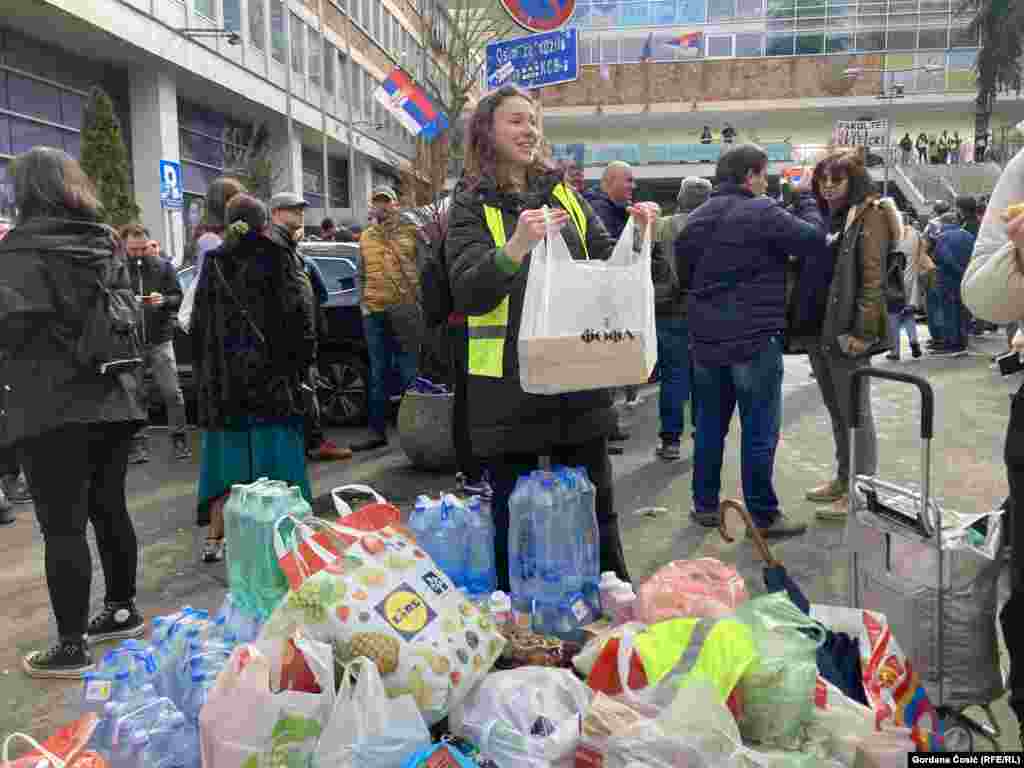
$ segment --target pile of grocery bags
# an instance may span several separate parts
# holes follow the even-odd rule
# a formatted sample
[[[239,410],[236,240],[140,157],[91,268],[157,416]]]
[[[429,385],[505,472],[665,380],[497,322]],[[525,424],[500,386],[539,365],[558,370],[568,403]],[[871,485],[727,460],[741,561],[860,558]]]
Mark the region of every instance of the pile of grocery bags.
[[[785,591],[752,596],[736,568],[709,557],[668,563],[637,588],[600,572],[593,486],[583,469],[557,467],[521,477],[511,500],[517,519],[510,541],[512,595],[494,592],[493,527],[486,497],[420,496],[406,526],[400,510],[365,485],[334,489],[338,520],[316,519],[295,488],[267,479],[233,489],[225,510],[229,592],[216,616],[191,607],[154,619],[149,643],[128,640],[108,651],[83,683],[80,721],[13,762],[5,742],[0,768],[28,768],[57,749],[58,764],[86,768],[639,768],[842,767],[904,764],[906,751],[941,749],[940,727],[919,680],[878,613],[826,606],[798,609]],[[850,636],[857,679],[843,681],[822,663],[822,650],[840,628]],[[369,494],[374,501],[353,511],[344,498],[349,493]],[[546,654],[562,637],[575,655]]]

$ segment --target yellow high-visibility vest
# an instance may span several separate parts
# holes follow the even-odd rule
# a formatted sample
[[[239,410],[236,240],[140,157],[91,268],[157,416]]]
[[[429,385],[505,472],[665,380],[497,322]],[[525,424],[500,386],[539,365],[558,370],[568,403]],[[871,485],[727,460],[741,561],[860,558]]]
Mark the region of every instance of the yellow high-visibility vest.
[[[503,374],[504,350],[508,321],[509,298],[505,297],[494,309],[482,315],[471,315],[467,317],[468,337],[468,373],[472,375],[502,378]],[[575,195],[562,184],[558,184],[553,190],[553,196],[561,203],[575,223],[585,254],[588,259],[586,216]],[[507,240],[501,209],[485,204],[484,209],[486,223],[497,248],[505,247]]]

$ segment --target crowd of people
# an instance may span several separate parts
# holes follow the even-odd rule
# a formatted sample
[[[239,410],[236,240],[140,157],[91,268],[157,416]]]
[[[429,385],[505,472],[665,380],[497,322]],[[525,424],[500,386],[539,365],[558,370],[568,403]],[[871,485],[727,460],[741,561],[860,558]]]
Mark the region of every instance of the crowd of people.
[[[902,164],[957,165],[963,163],[984,162],[987,143],[984,138],[974,143],[962,139],[956,129],[951,136],[948,130],[943,130],[940,134],[920,132],[914,140],[907,131],[898,143]]]
[[[451,309],[444,319],[455,368],[453,435],[465,488],[491,495],[499,589],[508,590],[509,499],[518,478],[546,461],[585,468],[595,487],[602,570],[630,580],[615,510],[610,443],[628,438],[613,408],[615,392],[599,388],[552,396],[529,394],[521,388],[517,344],[532,250],[554,226],[574,259],[608,259],[630,216],[651,237],[659,374],[659,458],[677,460],[687,430],[694,437],[691,519],[699,526],[718,526],[725,440],[735,411],[740,411],[742,494],[755,524],[768,539],[800,536],[807,525],[788,516],[772,479],[781,426],[783,354],[807,355],[834,431],[835,471],[806,493],[830,520],[844,516],[851,473],[874,474],[878,457],[868,387],[861,387],[863,423],[850,467],[851,377],[881,354],[900,359],[900,333],[907,333],[913,358],[925,354],[916,334],[916,311],[927,308],[931,354],[963,355],[972,323],[1009,322],[1024,314],[1019,298],[1024,221],[1000,222],[999,215],[1021,190],[1019,156],[1008,168],[990,203],[965,197],[937,207],[923,229],[876,192],[861,151],[831,151],[778,196],[768,195],[768,155],[755,144],[736,144],[717,161],[716,182],[686,177],[671,216],[652,203],[634,201],[635,179],[627,163],[609,164],[597,189],[585,192],[580,168],[559,166],[544,156],[535,100],[515,86],[504,86],[481,99],[467,125],[465,171],[444,208],[444,224],[429,238],[442,260]],[[388,376],[396,369],[403,393],[416,375],[423,327],[421,280],[424,238],[401,212],[395,189],[382,185],[371,192],[371,224],[358,235],[362,260],[362,316],[370,359],[369,438],[344,449],[326,440],[317,419],[316,361],[326,289],[315,263],[297,252],[305,232],[305,200],[288,191],[261,202],[236,179],[218,178],[208,189],[206,218],[195,242],[196,278],[184,296],[149,232],[134,223],[117,232],[104,225],[94,187],[73,158],[58,150],[38,147],[15,159],[13,176],[19,221],[0,243],[0,336],[6,397],[3,444],[15,447],[0,469],[13,497],[22,468],[45,541],[47,582],[60,636],[55,647],[26,655],[24,669],[38,677],[76,677],[92,666],[90,643],[142,634],[144,623],[134,603],[138,549],[124,494],[128,462],[146,451],[141,439],[147,411],[140,372],[149,369],[168,410],[173,455],[184,460],[190,452],[170,336],[177,322],[187,329],[192,347],[200,444],[196,523],[208,529],[202,558],[215,563],[224,557],[223,507],[233,485],[268,476],[293,484],[312,502],[307,463],[311,458],[338,459],[387,446]],[[99,294],[133,293],[142,304],[138,366],[113,371],[80,365],[81,338]],[[89,619],[90,556],[85,527],[92,521],[106,584],[105,608]],[[1022,492],[1018,413],[1016,401],[1006,448],[1012,498]],[[1013,698],[1024,716],[1021,653],[1011,647]],[[1003,617],[1015,617],[1024,578],[1015,562],[1014,596]],[[319,229],[319,240],[353,238],[326,220]],[[1024,332],[1012,344],[1024,352]]]

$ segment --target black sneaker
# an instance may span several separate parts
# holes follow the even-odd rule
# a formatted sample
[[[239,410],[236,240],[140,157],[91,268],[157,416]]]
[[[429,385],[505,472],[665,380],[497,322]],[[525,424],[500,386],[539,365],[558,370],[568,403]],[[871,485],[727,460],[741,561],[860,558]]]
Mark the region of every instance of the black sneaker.
[[[718,527],[721,523],[721,515],[719,510],[705,511],[699,511],[694,507],[690,513],[690,518],[703,527],[712,528]]]
[[[387,436],[376,434],[361,442],[352,444],[350,447],[353,452],[362,452],[374,450],[388,446],[388,441]]]
[[[63,640],[48,650],[31,652],[24,657],[22,663],[23,668],[30,677],[60,679],[81,679],[84,674],[94,669],[94,663],[85,641]]]
[[[143,618],[138,612],[133,602],[126,603],[107,603],[102,612],[90,621],[87,631],[87,643],[94,644],[111,640],[116,640],[139,637],[145,633],[145,622]]]

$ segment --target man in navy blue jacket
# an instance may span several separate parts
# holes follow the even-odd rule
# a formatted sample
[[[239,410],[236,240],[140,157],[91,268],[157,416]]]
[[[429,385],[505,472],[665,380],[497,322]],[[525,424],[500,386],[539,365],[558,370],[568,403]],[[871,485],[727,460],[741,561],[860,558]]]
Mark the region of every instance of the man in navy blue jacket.
[[[941,295],[943,336],[939,344],[932,347],[931,354],[938,355],[963,356],[967,354],[967,314],[961,298],[961,284],[974,249],[975,235],[962,226],[960,220],[944,221],[936,239],[934,258],[938,273],[938,289]]]
[[[790,255],[802,260],[826,249],[826,230],[810,188],[810,172],[797,189],[796,216],[766,194],[768,156],[757,145],[739,145],[722,156],[717,167],[718,190],[709,201],[694,211],[675,245],[678,273],[691,275],[688,309],[698,412],[693,484],[694,520],[705,526],[718,526],[724,442],[734,410],[739,405],[742,429],[742,474],[745,502],[756,525],[767,538],[801,535],[807,528],[783,515],[773,485],[774,460],[780,432],[785,318],[785,270]]]

